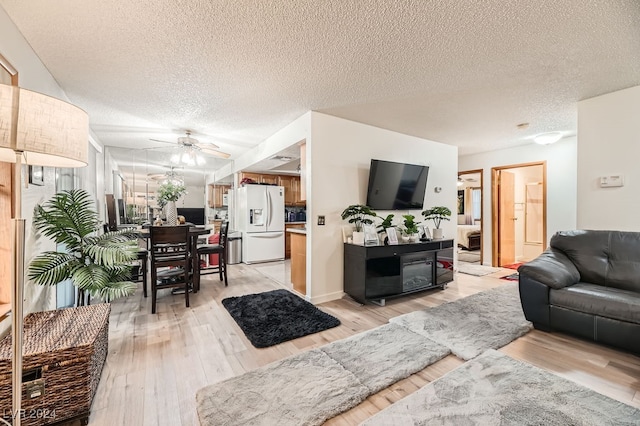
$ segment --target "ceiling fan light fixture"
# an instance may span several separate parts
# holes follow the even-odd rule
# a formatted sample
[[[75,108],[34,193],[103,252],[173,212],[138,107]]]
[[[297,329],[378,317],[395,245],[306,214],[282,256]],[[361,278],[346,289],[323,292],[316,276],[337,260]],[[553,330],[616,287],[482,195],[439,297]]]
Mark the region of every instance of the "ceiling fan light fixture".
[[[543,133],[538,135],[534,137],[534,141],[538,144],[543,145],[547,145],[552,144],[560,140],[563,136],[564,135],[560,132],[550,132],[546,133]]]
[[[458,187],[463,185],[464,183],[463,179],[460,177],[458,177],[457,181],[457,185]]]

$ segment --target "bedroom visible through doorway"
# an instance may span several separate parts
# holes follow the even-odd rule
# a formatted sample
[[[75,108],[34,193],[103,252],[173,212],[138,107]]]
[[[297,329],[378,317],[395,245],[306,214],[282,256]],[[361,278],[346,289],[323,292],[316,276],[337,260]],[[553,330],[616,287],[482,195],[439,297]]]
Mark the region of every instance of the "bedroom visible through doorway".
[[[474,170],[464,171],[458,172],[458,184],[457,182],[458,197],[457,212],[453,212],[457,222],[457,235],[458,257],[458,262],[482,264],[482,228],[483,216],[482,212],[483,186],[483,173],[482,169]]]
[[[516,164],[492,168],[492,239],[493,245],[492,266],[505,266],[528,261],[538,256],[544,250],[546,242],[546,161],[536,163]]]

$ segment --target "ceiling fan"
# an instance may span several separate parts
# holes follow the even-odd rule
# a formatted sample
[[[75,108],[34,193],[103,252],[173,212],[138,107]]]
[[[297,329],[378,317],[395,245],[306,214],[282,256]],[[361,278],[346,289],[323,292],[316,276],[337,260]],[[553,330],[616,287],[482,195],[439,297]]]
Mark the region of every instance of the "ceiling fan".
[[[181,162],[185,164],[192,165],[200,162],[197,157],[197,153],[201,153],[222,158],[229,158],[230,154],[218,150],[218,146],[212,143],[203,143],[192,137],[191,136],[191,130],[186,130],[186,136],[177,138],[177,142],[172,142],[154,139],[150,139],[151,141],[176,145],[176,144],[182,148],[183,152],[179,157],[179,161],[175,163]]]

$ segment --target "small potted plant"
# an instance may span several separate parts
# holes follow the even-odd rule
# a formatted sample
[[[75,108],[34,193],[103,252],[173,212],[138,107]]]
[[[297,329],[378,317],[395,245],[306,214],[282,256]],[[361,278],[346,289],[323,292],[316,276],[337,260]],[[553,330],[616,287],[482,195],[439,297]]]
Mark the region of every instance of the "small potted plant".
[[[393,223],[394,214],[389,214],[383,219],[381,223],[377,226],[380,237],[384,244],[387,245],[389,244],[387,233],[387,229],[392,228],[397,228]]]
[[[442,206],[436,206],[421,212],[425,219],[426,220],[431,220],[434,222],[435,228],[433,231],[433,239],[442,239],[443,235],[442,231],[440,227],[442,221],[445,220],[449,221],[452,213],[450,209],[446,207]]]
[[[187,193],[186,188],[181,182],[167,181],[169,182],[164,183],[158,188],[157,195],[158,203],[161,208],[167,206],[166,216],[168,225],[177,225],[177,210],[175,202],[183,195]]]
[[[417,238],[417,234],[419,231],[418,226],[418,222],[415,222],[415,216],[410,214],[405,214],[407,215],[403,215],[404,220],[403,223],[404,227],[404,231],[407,236],[409,241],[415,241]]]
[[[358,244],[364,244],[364,225],[368,225],[373,224],[373,220],[367,216],[375,217],[378,215],[369,207],[365,205],[350,205],[342,212],[341,217],[344,220],[348,220],[349,224],[354,224],[355,228],[355,232],[353,234],[353,243]]]

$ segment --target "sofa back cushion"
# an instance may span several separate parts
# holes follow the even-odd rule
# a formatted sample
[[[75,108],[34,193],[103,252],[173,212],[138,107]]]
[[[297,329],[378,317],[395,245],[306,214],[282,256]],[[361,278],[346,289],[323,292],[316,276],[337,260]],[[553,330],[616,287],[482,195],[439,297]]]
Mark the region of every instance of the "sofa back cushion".
[[[558,232],[552,237],[550,246],[563,252],[575,265],[581,276],[580,281],[603,285],[616,288],[640,292],[640,232],[607,231],[593,230],[576,230]]]

